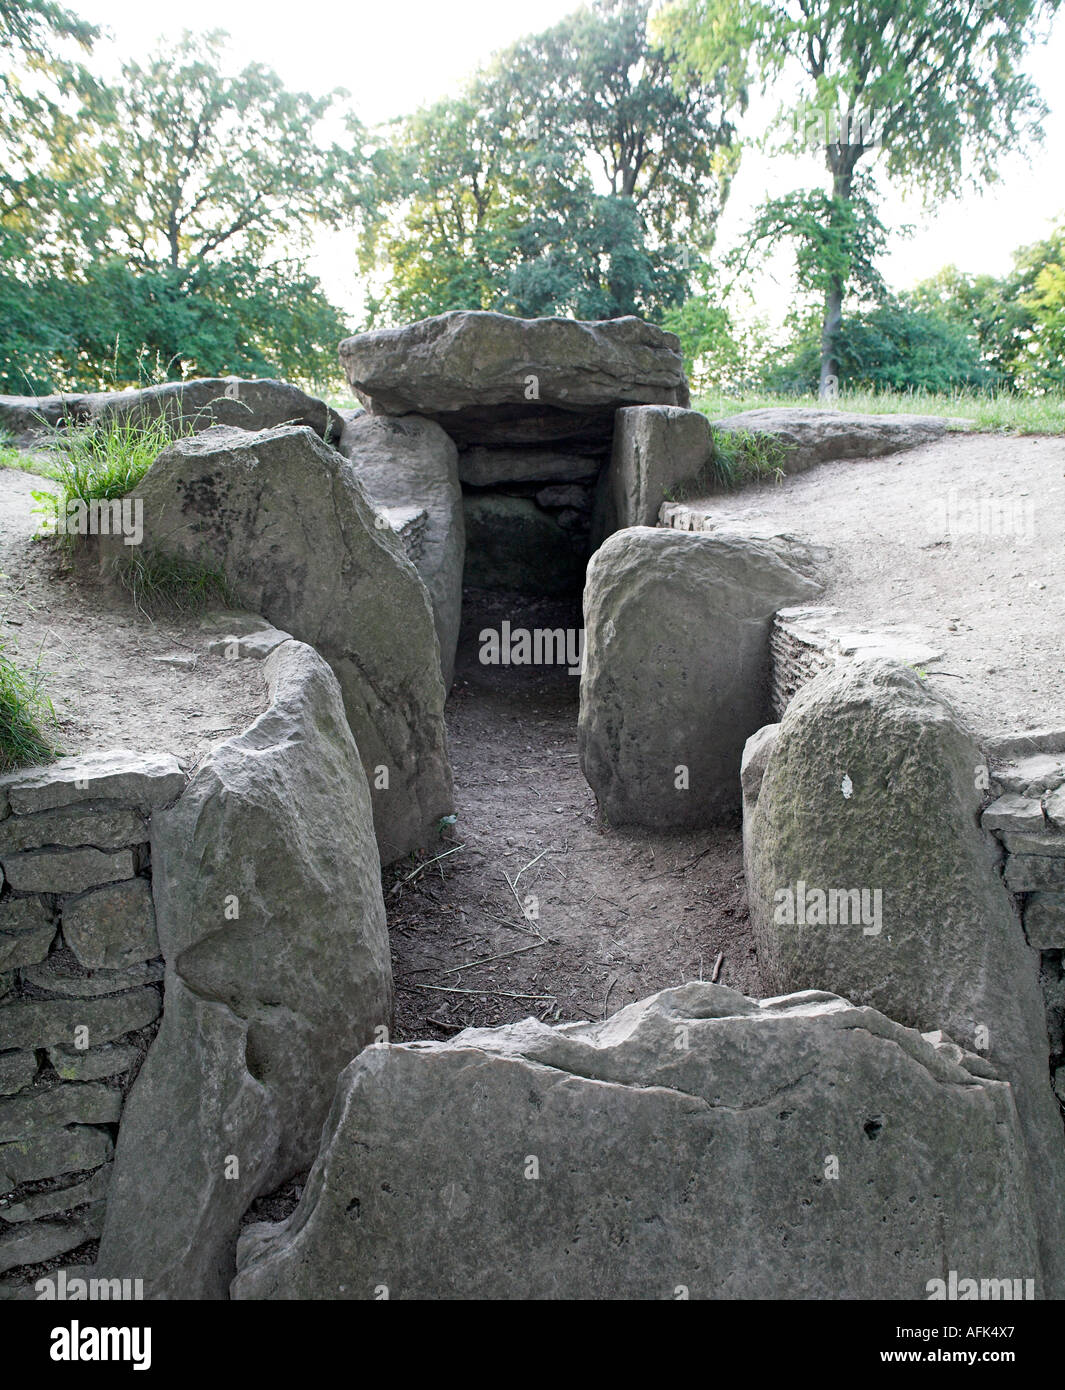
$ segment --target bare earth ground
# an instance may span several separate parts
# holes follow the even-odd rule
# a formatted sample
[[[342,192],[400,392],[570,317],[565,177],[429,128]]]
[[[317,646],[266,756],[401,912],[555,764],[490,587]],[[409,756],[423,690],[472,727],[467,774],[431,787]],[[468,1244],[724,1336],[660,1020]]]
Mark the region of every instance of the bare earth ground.
[[[66,755],[117,747],[137,752],[170,751],[187,766],[195,763],[213,741],[245,729],[266,706],[266,687],[257,665],[208,655],[200,617],[177,614],[148,619],[127,595],[104,582],[87,566],[73,570],[67,557],[52,543],[32,540],[40,519],[32,514],[32,492],[50,486],[44,479],[14,470],[0,468],[0,640],[17,645],[17,661],[24,670],[40,662],[44,691],[52,700],[60,725],[53,735]]]
[[[739,828],[679,836],[605,827],[577,763],[578,680],[563,668],[480,665],[477,633],[509,619],[514,627],[580,626],[580,606],[467,590],[456,680],[446,711],[459,819],[449,834],[459,849],[423,869],[407,860],[385,872],[385,886],[396,986],[396,1040],[446,1037],[466,1026],[489,1026],[535,1015],[546,1020],[598,1019],[661,988],[711,976],[718,954],[724,955],[718,980],[746,993],[761,993],[747,912]],[[539,916],[530,920],[522,910],[530,894],[537,899]]]
[[[979,733],[998,734],[1065,725],[1065,439],[955,434],[903,454],[875,460],[836,462],[734,495],[685,502],[718,520],[766,522],[829,547],[828,588],[820,602],[877,629],[898,624],[918,627],[944,658],[926,669],[932,685],[959,706]],[[979,506],[994,498],[1010,521],[1010,533],[994,535],[981,528]]]

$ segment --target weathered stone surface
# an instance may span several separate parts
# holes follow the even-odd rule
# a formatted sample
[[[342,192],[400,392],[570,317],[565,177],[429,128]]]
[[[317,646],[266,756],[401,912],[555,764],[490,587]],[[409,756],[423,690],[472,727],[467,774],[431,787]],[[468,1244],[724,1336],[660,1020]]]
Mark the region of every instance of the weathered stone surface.
[[[599,457],[576,453],[565,453],[555,450],[493,448],[474,446],[459,452],[458,469],[460,481],[470,486],[491,487],[503,483],[536,482],[565,482],[594,480],[604,460]]]
[[[708,418],[699,412],[664,406],[639,406],[619,410],[615,418],[613,449],[608,478],[606,514],[602,521],[600,534],[605,537],[621,527],[656,525],[660,506],[672,490],[707,473],[713,458],[713,443]]]
[[[107,419],[154,418],[165,414],[175,425],[199,431],[214,425],[226,425],[253,431],[289,424],[309,427],[328,441],[339,437],[343,423],[336,410],[292,385],[279,380],[229,377],[186,381],[118,392],[89,393],[67,396],[23,397],[0,396],[0,426],[23,441],[50,428]]]
[[[1038,950],[1065,950],[1065,892],[1034,892],[1026,900],[1023,913],[1024,928],[1030,946]]]
[[[1065,1289],[1061,1223],[1065,1208],[1065,1155],[1060,1118],[1048,1085],[1046,1025],[1038,981],[1038,957],[1029,949],[999,870],[1001,850],[977,822],[982,796],[983,753],[953,711],[907,667],[871,662],[841,666],[815,677],[787,707],[755,804],[745,817],[745,856],[749,901],[765,989],[831,988],[915,1027],[943,1030],[957,1042],[986,1053],[1013,1087],[1037,1186],[1043,1258],[1050,1288]],[[835,908],[827,911],[829,891],[836,890]]]
[[[25,1182],[41,1180],[95,1169],[110,1158],[114,1146],[106,1129],[77,1125],[68,1128],[55,1130],[43,1136],[0,1145],[0,1196]]]
[[[1033,856],[1065,859],[1065,835],[1055,834],[1026,834],[1007,832],[1003,838],[1006,849],[1012,855]]]
[[[1017,832],[1041,832],[1046,825],[1041,802],[1037,799],[1024,797],[1014,793],[1007,793],[995,800],[982,814],[981,823],[984,829]]]
[[[12,812],[23,815],[84,802],[113,800],[147,812],[170,803],[179,795],[186,780],[176,759],[168,754],[136,754],[123,750],[97,752],[60,759],[44,766],[17,771],[0,778],[0,794],[6,791]]]
[[[52,1000],[18,999],[0,1006],[0,1050],[8,1048],[31,1049],[57,1045],[77,1046],[75,1029],[83,1025],[87,1030],[87,1046],[92,1047],[146,1027],[158,1016],[161,1008],[159,991],[149,986],[118,995],[94,999],[60,999]]]
[[[241,1217],[253,1200],[306,1168],[314,1155],[339,1071],[392,1018],[391,965],[368,788],[346,720],[338,684],[320,656],[294,641],[279,648],[266,662],[272,704],[244,734],[212,747],[177,806],[152,818],[153,881],[160,939],[167,965],[164,1021],[130,1093],[124,1115],[99,1262],[101,1273],[143,1278],[149,1297],[222,1297],[233,1273],[235,1244]],[[226,1173],[228,1155],[239,1160],[239,1178]],[[240,916],[225,915],[230,897]]]
[[[110,1180],[111,1170],[108,1164],[96,1170],[86,1179],[64,1188],[44,1192],[23,1198],[20,1202],[0,1207],[0,1219],[8,1223],[16,1223],[46,1218],[99,1202],[105,1197]],[[102,1213],[101,1209],[96,1234],[102,1226]]]
[[[109,1043],[102,1046],[81,1051],[66,1047],[52,1047],[48,1049],[49,1061],[63,1081],[81,1082],[100,1080],[123,1074],[131,1068],[140,1055],[139,1049],[129,1044],[121,1043]]]
[[[90,848],[31,851],[4,856],[1,867],[13,889],[20,892],[77,893],[96,886],[130,878],[137,870],[131,850],[106,852]]]
[[[343,423],[337,413],[323,401],[308,395],[292,384],[274,379],[227,378],[197,379],[102,395],[91,402],[90,415],[93,419],[167,416],[175,424],[201,431],[216,425],[234,427],[253,432],[289,425],[308,427],[328,442],[339,438]]]
[[[0,1095],[12,1095],[20,1091],[34,1080],[37,1070],[35,1054],[30,1051],[0,1053]]]
[[[414,413],[436,419],[460,444],[532,444],[567,441],[609,441],[614,409],[637,404],[689,405],[678,338],[633,317],[597,322],[581,322],[559,318],[521,319],[490,312],[455,311],[400,328],[377,330],[346,339],[340,346],[341,363],[354,390],[372,413],[395,415]]]
[[[146,878],[137,878],[91,891],[63,902],[63,938],[81,964],[88,969],[118,970],[156,957],[159,953],[151,886]]]
[[[0,855],[49,846],[71,847],[92,846],[103,851],[148,842],[146,819],[135,810],[112,802],[79,804],[22,816],[11,816],[0,823]]]
[[[13,899],[0,904],[0,970],[6,971],[23,966],[30,966],[45,959],[56,933],[56,929],[51,910],[37,897],[20,899]]]
[[[712,422],[715,430],[723,432],[748,431],[775,436],[787,447],[779,465],[787,475],[804,471],[820,463],[841,459],[871,458],[906,450],[934,440],[966,423],[955,419],[903,414],[865,415],[814,407],[788,407],[751,410]]]
[[[1043,803],[1047,820],[1060,830],[1065,831],[1065,786],[1059,787],[1047,794]],[[1034,828],[1017,826],[1017,829]]]
[[[353,465],[357,478],[375,503],[384,508],[423,508],[427,516],[414,564],[428,591],[432,604],[445,689],[452,685],[461,613],[465,536],[462,491],[457,472],[457,448],[439,424],[416,416],[396,418],[362,414],[346,425],[338,449]]]
[[[465,498],[465,525],[467,541],[466,583],[472,586],[546,596],[570,595],[581,587],[587,558],[587,542],[574,537],[530,498],[493,494],[467,494]]]
[[[24,968],[21,973],[23,982],[66,998],[89,999],[130,990],[139,986],[163,980],[164,968],[161,961],[141,962],[121,970],[86,970],[78,965],[71,952],[62,950],[53,952],[45,962]]]
[[[760,729],[746,741],[741,760],[740,777],[743,803],[745,810],[756,805],[768,760],[779,734],[780,724],[769,724]]]
[[[1004,880],[1012,892],[1065,891],[1065,859],[1042,854],[1024,854],[1012,853],[1007,856]]]
[[[285,428],[256,434],[218,428],[165,450],[132,494],[144,500],[145,546],[173,551],[224,570],[242,605],[313,646],[331,665],[340,682],[349,723],[370,784],[379,846],[385,863],[432,841],[439,819],[453,809],[443,716],[444,697],[432,611],[427,591],[389,528],[376,528],[374,510],[351,464],[306,429]]]
[[[450,1042],[367,1049],[342,1074],[319,1154],[300,1205],[286,1223],[251,1227],[241,1241],[235,1298],[374,1298],[383,1283],[392,1299],[672,1299],[682,1287],[691,1298],[920,1299],[948,1267],[1022,1273],[1045,1292],[1034,1230],[1031,1179],[1010,1090],[1000,1081],[980,1078],[917,1034],[878,1014],[821,992],[756,1002],[717,985],[690,984],[632,1005],[605,1022],[549,1028],[533,1019],[501,1029],[468,1030]],[[826,1154],[839,1158],[841,1181],[824,1181]],[[530,1155],[539,1162],[536,1181],[529,1178]]]
[[[99,1234],[103,1210],[91,1208],[86,1214],[63,1221],[41,1221],[0,1229],[0,1274],[20,1266],[38,1264],[73,1250]]]
[[[285,641],[292,640],[292,634],[273,627],[264,625],[258,630],[240,635],[229,635],[211,640],[206,648],[210,654],[219,655],[232,659],[253,660],[263,660]]]
[[[1012,792],[1031,798],[1040,797],[1065,785],[1065,752],[1053,751],[1018,757],[1008,762],[996,763],[993,770],[994,779],[1004,792]]]
[[[122,1092],[97,1083],[72,1083],[55,1086],[50,1089],[26,1092],[0,1100],[0,1144],[39,1137],[43,1132],[73,1124],[97,1125],[118,1123],[122,1107]]]
[[[784,604],[817,592],[817,583],[790,566],[767,544],[731,535],[690,534],[636,526],[614,534],[591,558],[584,595],[586,646],[582,677],[578,743],[582,770],[610,823],[700,827],[728,817],[740,808],[740,759],[746,739],[768,719],[768,637],[773,613]]]

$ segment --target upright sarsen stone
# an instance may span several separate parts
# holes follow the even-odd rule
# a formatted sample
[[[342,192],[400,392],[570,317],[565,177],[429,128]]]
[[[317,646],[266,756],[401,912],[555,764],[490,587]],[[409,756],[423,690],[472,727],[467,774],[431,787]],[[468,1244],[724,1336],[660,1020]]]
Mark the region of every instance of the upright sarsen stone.
[[[178,555],[222,570],[241,605],[315,648],[329,662],[340,683],[348,719],[369,782],[381,859],[386,863],[433,841],[438,820],[452,810],[452,789],[443,718],[444,690],[433,613],[426,589],[388,524],[379,518],[352,465],[307,428],[282,428],[256,433],[221,427],[179,441],[162,453],[131,496],[143,502],[145,550]],[[121,541],[109,541],[108,555],[123,554]]]

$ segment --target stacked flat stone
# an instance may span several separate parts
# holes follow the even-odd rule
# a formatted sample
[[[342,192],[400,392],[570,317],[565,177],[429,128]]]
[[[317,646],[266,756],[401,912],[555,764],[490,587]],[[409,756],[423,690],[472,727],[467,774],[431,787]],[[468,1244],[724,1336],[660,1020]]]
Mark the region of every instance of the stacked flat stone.
[[[0,1274],[67,1254],[100,1235],[111,1168],[112,1134],[136,1070],[157,1028],[163,976],[149,874],[148,823],[152,811],[177,799],[186,779],[174,758],[116,752],[68,759],[0,778]]]

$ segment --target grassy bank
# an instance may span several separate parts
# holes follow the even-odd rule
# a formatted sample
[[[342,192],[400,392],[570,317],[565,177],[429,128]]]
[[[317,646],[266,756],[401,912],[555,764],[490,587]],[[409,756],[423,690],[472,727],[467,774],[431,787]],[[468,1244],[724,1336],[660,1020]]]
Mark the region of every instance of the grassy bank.
[[[801,406],[834,409],[866,414],[909,413],[972,420],[980,431],[1028,434],[1065,434],[1065,396],[1022,397],[1006,394],[995,396],[977,393],[961,392],[949,394],[852,391],[843,391],[836,402],[821,402],[815,395],[789,396],[760,393],[730,395],[722,392],[708,392],[693,399],[693,406],[715,420],[747,410]]]

